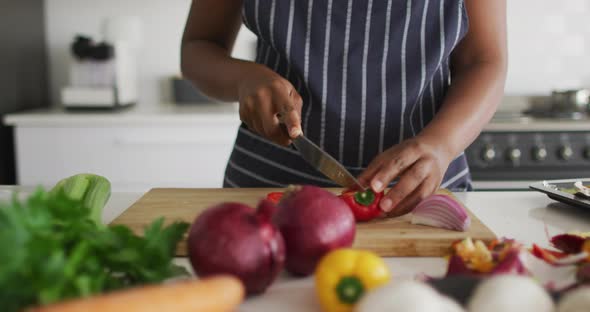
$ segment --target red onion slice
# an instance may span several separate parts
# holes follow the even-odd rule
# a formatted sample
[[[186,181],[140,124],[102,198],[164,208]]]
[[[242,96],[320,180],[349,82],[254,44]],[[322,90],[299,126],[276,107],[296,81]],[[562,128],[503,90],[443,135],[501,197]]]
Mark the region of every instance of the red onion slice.
[[[451,195],[435,194],[436,195],[429,196],[417,205],[413,212],[411,223],[459,231],[466,231],[469,229],[471,221],[469,216],[464,206]]]

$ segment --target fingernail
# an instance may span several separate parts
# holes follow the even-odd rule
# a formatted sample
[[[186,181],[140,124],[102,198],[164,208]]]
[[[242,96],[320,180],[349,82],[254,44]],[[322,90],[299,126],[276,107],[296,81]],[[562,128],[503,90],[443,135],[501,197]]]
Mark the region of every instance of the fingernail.
[[[379,192],[382,190],[383,184],[381,181],[377,180],[375,181],[373,181],[372,186],[373,190]]]
[[[392,207],[392,200],[388,198],[383,198],[380,203],[380,207],[383,211],[387,212],[391,211]]]
[[[299,136],[301,132],[299,128],[292,128],[290,132],[291,137],[294,138]]]

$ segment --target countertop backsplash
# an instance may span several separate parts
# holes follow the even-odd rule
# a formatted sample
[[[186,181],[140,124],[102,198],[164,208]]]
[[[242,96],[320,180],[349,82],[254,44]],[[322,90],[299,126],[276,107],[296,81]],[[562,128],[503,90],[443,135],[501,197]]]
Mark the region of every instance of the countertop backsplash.
[[[50,92],[53,103],[60,103],[60,89],[68,82],[68,75],[69,45],[76,34],[81,33],[100,39],[102,23],[105,18],[117,16],[136,16],[141,19],[143,28],[143,45],[138,59],[139,73],[139,105],[152,106],[170,102],[172,98],[170,78],[180,74],[180,48],[182,33],[191,2],[191,0],[104,0],[98,1],[76,0],[45,0],[46,28],[50,78]],[[256,37],[243,26],[236,43],[233,55],[243,59],[253,59]]]
[[[565,1],[545,0],[519,0],[508,1],[509,67],[506,91],[510,94],[549,94],[552,89],[564,89],[586,87],[590,87],[590,25],[588,18],[590,11],[590,0],[569,0]]]
[[[169,78],[180,73],[180,40],[191,0],[129,0],[121,1],[109,0],[95,1],[73,0],[45,0],[47,41],[50,67],[50,89],[53,102],[59,104],[59,90],[67,81],[68,47],[74,35],[78,32],[98,37],[103,19],[111,16],[132,15],[142,18],[144,29],[144,45],[139,59],[140,71],[140,105],[150,106],[171,101]],[[508,95],[518,96],[529,95],[547,95],[554,89],[590,87],[590,24],[586,18],[590,13],[590,1],[586,0],[518,0],[508,2],[509,51],[510,63],[506,91]],[[244,27],[239,35],[234,52],[235,56],[246,59],[253,59],[256,37]],[[504,101],[500,109],[507,110],[515,109],[513,101]]]

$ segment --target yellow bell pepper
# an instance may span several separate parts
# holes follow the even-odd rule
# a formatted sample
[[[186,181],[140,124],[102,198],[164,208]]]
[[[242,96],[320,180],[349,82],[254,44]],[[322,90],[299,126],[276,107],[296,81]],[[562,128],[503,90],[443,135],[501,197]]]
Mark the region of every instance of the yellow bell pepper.
[[[324,256],[316,268],[315,279],[316,294],[324,311],[329,312],[343,312],[352,311],[353,307],[365,292],[389,282],[391,278],[390,271],[382,259],[374,253],[368,251],[351,249],[337,249]]]

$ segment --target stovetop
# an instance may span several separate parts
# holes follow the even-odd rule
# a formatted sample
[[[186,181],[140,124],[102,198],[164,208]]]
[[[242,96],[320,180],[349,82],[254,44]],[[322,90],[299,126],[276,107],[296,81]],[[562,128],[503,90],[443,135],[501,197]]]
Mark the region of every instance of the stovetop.
[[[540,132],[553,131],[590,131],[590,119],[587,115],[575,114],[563,114],[545,113],[544,115],[538,114],[533,115],[520,112],[500,111],[495,114],[491,121],[484,129],[484,131],[513,131],[517,132],[528,131],[536,131]]]
[[[556,179],[590,177],[590,120],[587,116],[524,114],[520,112],[498,112],[482,133],[466,151],[474,180],[499,181]]]

